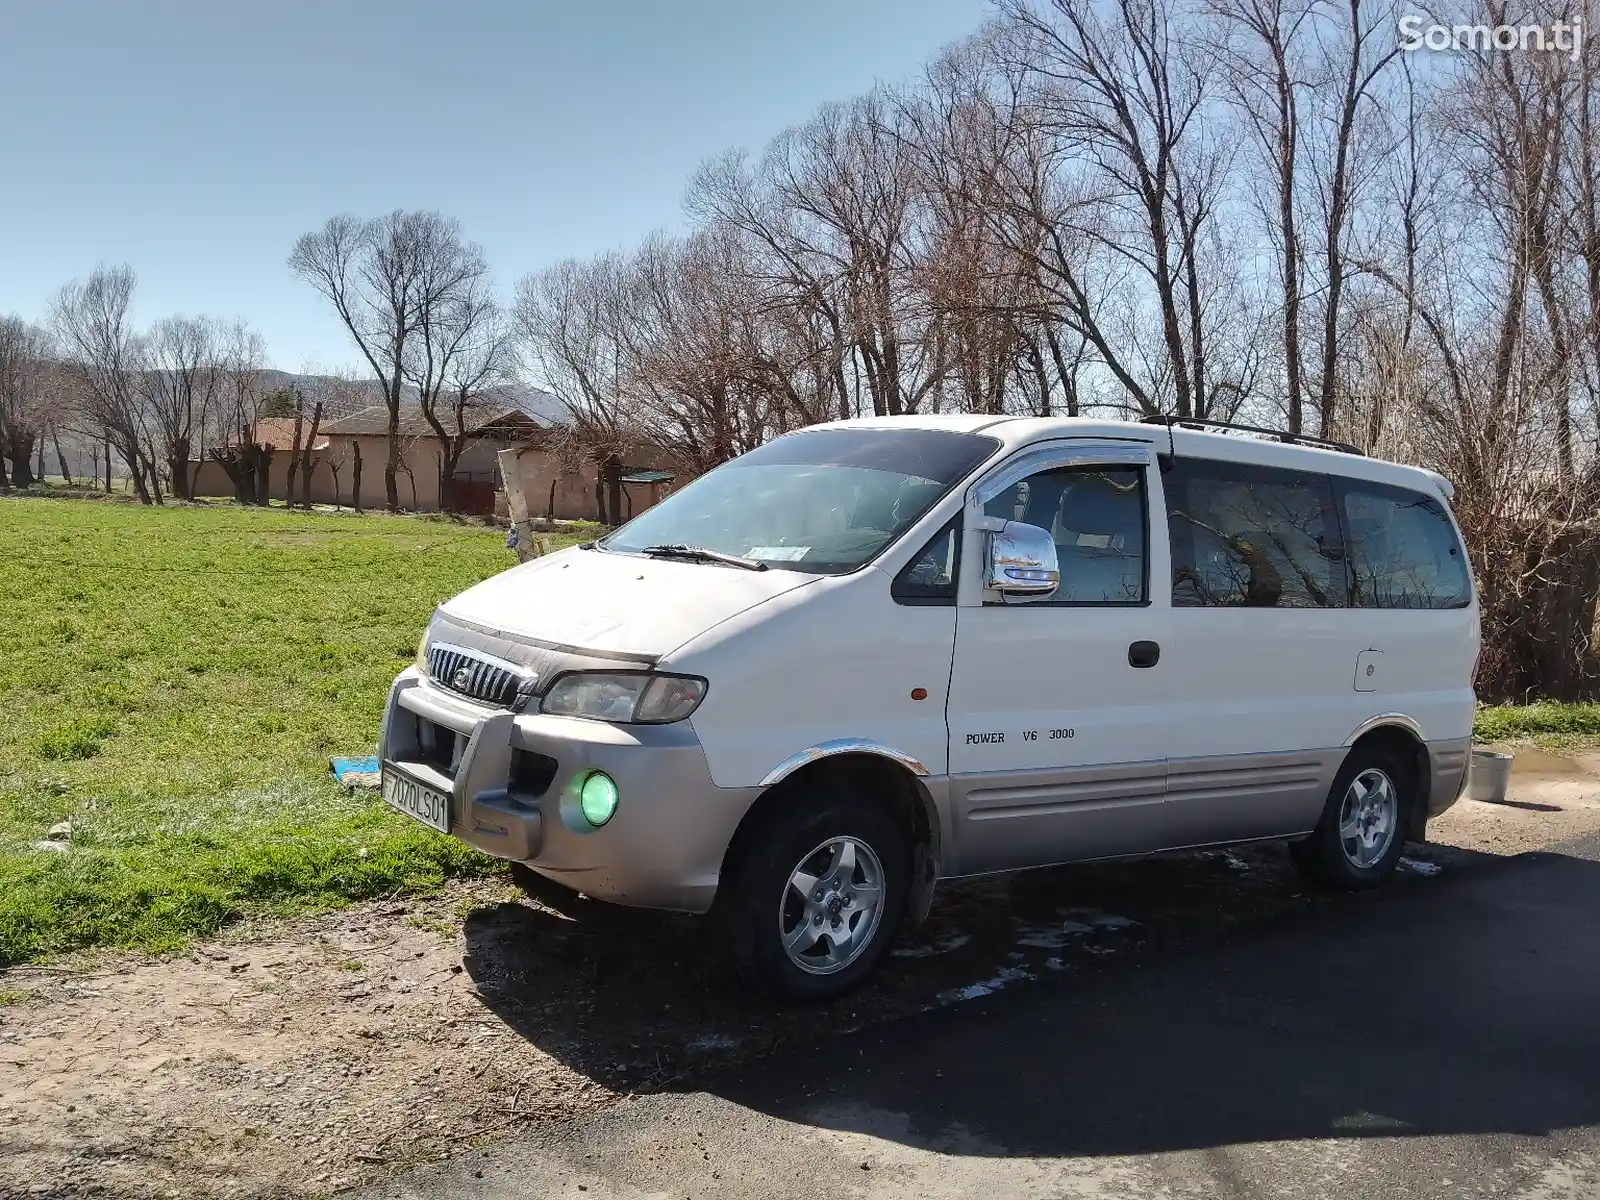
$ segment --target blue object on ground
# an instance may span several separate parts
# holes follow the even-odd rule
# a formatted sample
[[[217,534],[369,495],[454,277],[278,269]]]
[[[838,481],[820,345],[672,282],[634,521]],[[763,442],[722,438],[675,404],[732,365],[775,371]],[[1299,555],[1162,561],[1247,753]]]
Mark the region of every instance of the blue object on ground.
[[[340,784],[348,788],[370,787],[375,788],[381,785],[381,766],[377,756],[361,756],[359,757],[335,757],[330,759],[330,768],[336,779]]]

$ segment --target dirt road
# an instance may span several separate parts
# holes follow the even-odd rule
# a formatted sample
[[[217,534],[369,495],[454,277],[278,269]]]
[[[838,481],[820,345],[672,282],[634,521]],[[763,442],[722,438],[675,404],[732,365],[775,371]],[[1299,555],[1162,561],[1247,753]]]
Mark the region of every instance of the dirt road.
[[[776,1010],[723,990],[695,921],[581,906],[563,914],[509,887],[456,887],[429,901],[365,905],[314,920],[242,928],[191,953],[159,959],[124,957],[0,973],[0,1195],[312,1196],[356,1188],[412,1166],[595,1111],[631,1094],[684,1087],[701,1072],[843,1030],[886,1022],[1133,955],[1184,944],[1337,902],[1300,885],[1279,846],[1267,845],[1111,866],[1037,872],[945,888],[929,923],[904,938],[889,969],[865,992],[828,1008]],[[1480,855],[1512,855],[1600,831],[1600,755],[1563,758],[1521,750],[1508,806],[1460,802],[1411,853],[1397,887],[1427,888],[1440,874],[1468,870]]]

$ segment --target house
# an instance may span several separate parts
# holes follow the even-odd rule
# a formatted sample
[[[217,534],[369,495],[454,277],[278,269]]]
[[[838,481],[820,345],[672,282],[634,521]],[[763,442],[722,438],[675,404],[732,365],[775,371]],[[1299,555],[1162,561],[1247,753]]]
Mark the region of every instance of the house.
[[[379,508],[385,503],[385,467],[388,456],[389,414],[384,406],[372,406],[325,424],[321,431],[327,445],[316,450],[320,465],[313,471],[312,502],[353,504],[355,461],[361,461],[361,506]],[[469,414],[463,423],[468,437],[452,476],[453,507],[460,512],[487,514],[494,510],[494,495],[499,485],[496,463],[497,451],[514,446],[528,446],[547,437],[548,429],[519,407],[482,407]],[[397,481],[400,505],[413,510],[441,509],[440,480],[443,447],[419,406],[402,408],[399,421],[400,465]],[[448,432],[455,433],[451,421],[442,421]]]
[[[464,423],[469,436],[451,479],[455,511],[486,515],[505,511],[496,456],[503,449],[515,449],[529,509],[537,517],[596,520],[601,509],[598,470],[585,457],[561,453],[557,431],[565,414],[550,397],[538,395],[546,404],[496,402],[479,406]],[[314,504],[355,506],[358,462],[360,507],[377,510],[385,506],[385,467],[388,456],[388,409],[374,405],[322,423],[312,452],[311,499]],[[399,419],[400,463],[396,484],[401,508],[434,512],[442,507],[440,493],[441,444],[419,406],[403,406]],[[630,477],[623,482],[625,518],[657,502],[674,476],[657,455],[644,451],[630,458]],[[287,473],[294,446],[294,419],[278,417],[258,420],[254,432],[256,443],[271,447],[268,494],[276,500],[288,497]],[[218,463],[196,463],[195,496],[233,496],[233,485]],[[294,490],[298,500],[301,487],[297,478]],[[302,423],[302,439],[310,432]]]

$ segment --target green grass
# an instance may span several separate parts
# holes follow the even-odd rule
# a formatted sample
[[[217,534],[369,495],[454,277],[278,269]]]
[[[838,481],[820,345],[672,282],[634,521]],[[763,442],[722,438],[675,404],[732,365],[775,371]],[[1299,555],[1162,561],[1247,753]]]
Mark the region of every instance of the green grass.
[[[1600,703],[1538,703],[1524,706],[1487,706],[1479,709],[1475,722],[1474,735],[1479,742],[1528,740],[1556,748],[1579,748],[1600,741]]]
[[[327,775],[329,755],[372,752],[388,684],[412,658],[421,628],[436,603],[513,563],[498,531],[406,517],[302,515],[218,505],[162,509],[68,500],[0,498],[0,965],[93,945],[172,948],[249,913],[307,911],[370,896],[435,888],[445,877],[493,872],[493,862],[388,810],[369,792],[346,794]],[[73,827],[65,853],[34,848],[52,825],[65,820]]]

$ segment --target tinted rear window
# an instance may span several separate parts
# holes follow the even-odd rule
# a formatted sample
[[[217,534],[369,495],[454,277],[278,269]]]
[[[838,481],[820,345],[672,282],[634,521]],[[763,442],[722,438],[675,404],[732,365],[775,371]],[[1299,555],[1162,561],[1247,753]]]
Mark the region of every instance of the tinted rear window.
[[[1409,490],[1361,481],[1336,481],[1349,547],[1352,603],[1361,608],[1443,609],[1462,607],[1470,603],[1471,583],[1465,555],[1443,505],[1435,499]]]
[[[1164,478],[1169,512],[1174,606],[1316,608],[1345,606],[1347,585],[1332,489],[1326,476],[1232,462],[1179,458]]]

